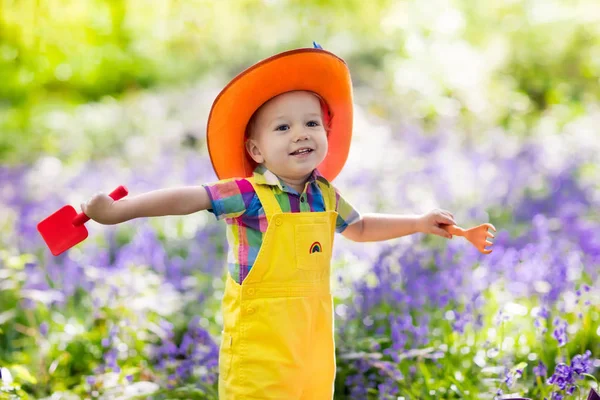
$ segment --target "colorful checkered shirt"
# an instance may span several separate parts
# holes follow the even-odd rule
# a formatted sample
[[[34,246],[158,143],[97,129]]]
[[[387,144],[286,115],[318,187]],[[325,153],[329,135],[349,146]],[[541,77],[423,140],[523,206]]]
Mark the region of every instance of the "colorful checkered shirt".
[[[241,284],[250,271],[258,255],[268,223],[263,207],[251,183],[246,179],[233,178],[220,181],[202,186],[207,190],[212,205],[210,210],[219,220],[225,219],[228,225],[227,238],[229,244],[228,259],[228,266],[231,276],[237,283]],[[260,164],[254,171],[255,184],[267,185],[271,187],[281,208],[282,212],[320,212],[325,211],[325,203],[317,180],[327,181],[317,170],[313,171],[306,184],[304,190],[306,202],[300,202],[300,193],[283,182],[273,173]],[[336,191],[336,210],[338,214],[336,225],[336,231],[340,233],[344,231],[346,227],[360,219],[359,213]]]

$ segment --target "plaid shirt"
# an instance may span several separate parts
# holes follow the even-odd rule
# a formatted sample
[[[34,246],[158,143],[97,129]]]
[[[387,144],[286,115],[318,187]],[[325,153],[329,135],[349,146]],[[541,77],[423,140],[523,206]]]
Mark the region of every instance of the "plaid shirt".
[[[247,179],[238,179],[234,178],[219,181],[215,183],[202,185],[207,190],[212,205],[210,211],[219,219],[225,219],[228,225],[227,238],[229,244],[228,261],[229,271],[232,277],[237,283],[241,284],[250,271],[259,252],[268,223],[265,213],[260,201],[251,184]],[[304,191],[307,202],[301,202],[299,193],[294,189],[286,185],[278,177],[260,164],[254,171],[255,184],[270,185],[283,212],[320,212],[325,211],[324,199],[316,180],[328,181],[315,169],[305,185]],[[360,219],[359,213],[336,191],[336,210],[338,214],[336,225],[336,231],[340,233],[344,231],[346,227]]]

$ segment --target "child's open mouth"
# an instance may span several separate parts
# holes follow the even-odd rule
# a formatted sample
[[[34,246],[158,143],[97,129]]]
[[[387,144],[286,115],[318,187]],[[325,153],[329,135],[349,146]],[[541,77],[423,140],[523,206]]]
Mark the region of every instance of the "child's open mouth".
[[[314,151],[312,150],[314,149],[306,148],[302,148],[290,153],[290,155],[295,156],[306,156]]]

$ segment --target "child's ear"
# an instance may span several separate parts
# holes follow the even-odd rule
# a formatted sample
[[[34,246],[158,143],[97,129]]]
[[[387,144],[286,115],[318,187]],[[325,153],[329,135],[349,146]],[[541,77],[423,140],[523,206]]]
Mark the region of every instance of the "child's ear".
[[[260,164],[264,162],[264,158],[254,139],[247,139],[245,145],[246,145],[246,149],[251,158],[257,163]]]

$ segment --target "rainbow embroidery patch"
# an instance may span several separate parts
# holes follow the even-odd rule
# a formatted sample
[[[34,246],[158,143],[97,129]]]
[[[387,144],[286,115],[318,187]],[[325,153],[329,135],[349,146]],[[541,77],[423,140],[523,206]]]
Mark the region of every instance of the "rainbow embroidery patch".
[[[322,244],[321,246],[320,242],[314,242],[311,246],[309,252],[309,253],[313,254],[312,253],[322,252]]]

